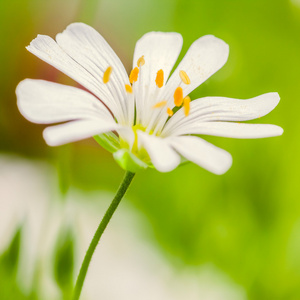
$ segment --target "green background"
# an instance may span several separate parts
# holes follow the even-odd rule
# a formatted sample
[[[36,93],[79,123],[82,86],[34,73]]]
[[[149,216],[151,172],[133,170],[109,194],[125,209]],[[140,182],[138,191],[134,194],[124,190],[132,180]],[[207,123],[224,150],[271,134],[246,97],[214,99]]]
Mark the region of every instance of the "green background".
[[[269,139],[241,140],[208,137],[208,140],[230,152],[233,157],[233,165],[225,175],[219,176],[210,173],[193,164],[187,164],[170,173],[161,173],[150,169],[137,175],[127,197],[137,211],[150,223],[154,233],[148,237],[170,263],[180,269],[188,265],[197,267],[209,262],[214,264],[235,282],[245,288],[248,299],[300,299],[300,187],[299,183],[300,167],[299,144],[300,76],[300,1],[268,0],[202,0],[198,1],[160,0],[127,1],[123,0],[86,1],[0,0],[0,35],[1,39],[0,56],[0,151],[4,154],[13,154],[34,160],[41,159],[57,166],[62,193],[67,193],[69,188],[74,186],[85,191],[98,190],[115,191],[124,173],[113,160],[112,155],[101,148],[91,139],[56,148],[47,147],[42,138],[42,126],[30,123],[21,116],[16,107],[15,88],[18,82],[25,78],[39,78],[71,84],[70,80],[25,50],[25,46],[39,33],[54,36],[72,22],[83,21],[93,26],[106,38],[123,62],[129,72],[135,43],[144,33],[155,30],[180,32],[184,39],[182,56],[194,40],[206,34],[212,34],[226,41],[230,47],[229,59],[224,67],[191,94],[192,99],[204,96],[223,96],[244,99],[253,97],[267,92],[278,92],[282,100],[275,110],[258,122],[280,125],[285,131],[283,136]],[[36,299],[35,293],[25,297],[15,284],[20,231],[13,239],[10,248],[0,257],[0,291],[10,291],[9,286],[14,286],[14,292],[6,299]],[[58,251],[68,258],[72,252],[72,237],[67,237]],[[71,285],[68,279],[57,277],[58,282],[67,288]],[[65,267],[65,272],[72,272],[72,259]]]

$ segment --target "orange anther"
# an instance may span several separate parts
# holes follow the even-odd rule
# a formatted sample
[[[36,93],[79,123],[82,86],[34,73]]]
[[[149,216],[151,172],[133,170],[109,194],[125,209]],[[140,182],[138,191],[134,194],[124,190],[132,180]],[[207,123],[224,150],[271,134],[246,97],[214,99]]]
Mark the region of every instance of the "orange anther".
[[[155,78],[156,85],[159,87],[157,88],[161,88],[163,86],[164,80],[164,72],[161,68],[157,73],[156,80]]]
[[[131,93],[133,92],[131,85],[125,84],[125,86],[126,92]]]
[[[180,69],[179,74],[181,79],[183,83],[187,84],[187,85],[191,83],[190,79],[185,71],[181,70]]]
[[[183,99],[183,103],[184,111],[185,116],[188,116],[190,111],[190,104],[191,100],[189,96],[187,96]]]
[[[164,100],[164,101],[159,102],[155,104],[152,108],[159,108],[164,107],[167,103],[168,102]]]
[[[103,83],[105,84],[109,82],[110,76],[112,71],[112,67],[110,65],[106,70],[103,75]]]
[[[130,83],[132,84],[132,83],[137,81],[138,77],[139,71],[138,67],[135,67],[131,72],[129,78]]]
[[[174,104],[179,107],[180,106],[182,105],[183,99],[183,91],[181,87],[177,87],[174,93]]]
[[[137,66],[140,67],[144,65],[145,63],[144,55],[142,55],[137,61]]]
[[[173,116],[174,113],[173,112],[171,109],[171,108],[168,107],[167,110],[167,112],[170,117]]]

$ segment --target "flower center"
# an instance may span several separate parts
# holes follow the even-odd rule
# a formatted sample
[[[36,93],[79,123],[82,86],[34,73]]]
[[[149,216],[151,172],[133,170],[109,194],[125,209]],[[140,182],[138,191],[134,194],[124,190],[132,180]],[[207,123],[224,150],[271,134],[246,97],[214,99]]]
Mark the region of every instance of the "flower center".
[[[147,152],[144,148],[140,148],[138,142],[138,136],[137,131],[140,130],[145,132],[146,130],[147,129],[140,124],[135,124],[137,125],[132,126],[132,129],[135,137],[133,145],[131,151],[134,154],[143,161],[145,162],[149,162],[150,160],[150,158]],[[148,134],[152,135],[153,133],[152,129]]]
[[[138,130],[145,132],[150,135],[157,134],[157,132],[153,126],[155,122],[155,118],[145,127],[139,122],[131,127],[134,135],[134,141],[130,151],[144,162],[150,162],[149,156],[146,150],[142,147],[140,147],[138,139]],[[183,97],[183,91],[182,84],[189,85],[191,82],[190,78],[184,70],[180,70],[179,75],[181,82],[177,87],[174,92],[173,97],[173,102],[176,107],[182,107],[184,112],[185,116],[188,116],[190,111],[190,104],[191,100],[189,96]],[[137,66],[132,69],[129,76],[129,80],[130,84],[125,84],[125,89],[127,93],[132,94],[133,92],[133,85],[137,83],[140,73],[142,66],[146,63],[143,55],[137,61]],[[170,101],[162,99],[156,103],[152,106],[152,109],[165,109],[165,113],[170,117],[172,117],[174,113],[171,107]],[[163,69],[159,69],[156,74],[155,83],[157,88],[155,99],[158,95],[158,89],[161,89],[164,85],[164,73]],[[103,83],[106,84],[110,81],[110,77],[113,70],[110,65],[106,70],[103,75]],[[131,147],[126,140],[123,140],[120,136],[120,141],[121,147],[129,149]]]
[[[188,116],[190,111],[190,104],[191,100],[189,96],[183,97],[183,90],[181,86],[178,86],[175,90],[173,95],[174,103],[175,107],[183,107],[185,116]],[[139,75],[140,69],[145,63],[144,55],[137,60],[137,66],[130,72],[129,78],[130,84],[125,84],[125,89],[127,93],[132,94],[133,90],[132,85],[138,81],[138,77]],[[162,88],[164,84],[164,71],[161,69],[157,71],[155,81],[157,88]],[[179,76],[183,84],[188,85],[192,82],[184,70],[179,70]],[[106,70],[103,75],[103,83],[107,84],[109,82],[112,71],[112,67],[110,65]],[[160,109],[168,105],[168,100],[161,100],[152,106],[152,109]],[[166,112],[171,118],[174,113],[170,107],[166,107]],[[134,132],[138,129],[145,131],[147,130],[144,128],[133,128]],[[134,126],[142,126],[138,124]]]
[[[173,96],[173,102],[176,107],[182,107],[184,112],[185,116],[188,116],[190,112],[190,104],[191,100],[189,96],[184,97],[184,93],[183,89],[181,85],[189,85],[191,81],[188,75],[184,70],[179,70],[179,76],[181,81],[175,90]],[[144,55],[137,60],[137,66],[132,69],[129,76],[129,80],[130,84],[125,84],[125,89],[128,94],[133,94],[133,85],[137,83],[141,70],[141,69],[145,63]],[[137,130],[141,130],[149,134],[153,134],[153,130],[156,131],[153,127],[158,118],[159,114],[155,114],[146,128],[138,123],[142,120],[137,120],[138,124],[134,125],[132,128],[135,135],[135,139],[133,148],[133,151],[138,151]],[[152,106],[152,109],[158,109],[160,110],[164,108],[166,113],[169,117],[173,116],[174,112],[171,105],[170,100],[161,99]],[[159,94],[158,89],[161,89],[164,85],[164,73],[163,69],[159,69],[156,74],[155,83],[157,87],[157,91],[154,94],[154,98],[157,98]],[[103,83],[106,84],[110,81],[110,77],[113,70],[110,65],[106,70],[103,75]],[[142,109],[147,109],[146,107]]]

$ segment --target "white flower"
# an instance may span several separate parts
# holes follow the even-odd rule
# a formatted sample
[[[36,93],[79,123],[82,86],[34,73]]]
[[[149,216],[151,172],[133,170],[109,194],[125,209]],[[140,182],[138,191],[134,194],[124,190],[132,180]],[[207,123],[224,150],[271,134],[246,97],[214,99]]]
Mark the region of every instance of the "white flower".
[[[210,135],[237,138],[261,138],[281,135],[283,131],[279,126],[264,124],[233,123],[227,121],[244,121],[259,118],[273,110],[279,101],[279,94],[269,93],[247,100],[242,100],[219,97],[207,97],[190,101],[188,94],[223,66],[228,57],[229,49],[226,43],[211,35],[201,37],[193,43],[173,74],[169,76],[182,47],[182,36],[177,33],[150,32],[144,35],[136,44],[133,61],[133,69],[129,78],[123,65],[115,53],[99,33],[89,26],[81,23],[75,23],[68,26],[64,32],[57,35],[55,41],[48,36],[38,35],[27,48],[32,53],[72,78],[90,92],[78,88],[40,80],[26,79],[19,84],[16,90],[19,110],[30,121],[42,124],[62,122],[66,123],[48,127],[44,131],[44,137],[48,145],[55,146],[94,136],[98,142],[114,153],[115,158],[123,168],[133,171],[140,167],[145,168],[150,165],[163,172],[170,171],[179,165],[183,157],[216,174],[222,174],[230,168],[232,161],[230,154],[195,135]]]

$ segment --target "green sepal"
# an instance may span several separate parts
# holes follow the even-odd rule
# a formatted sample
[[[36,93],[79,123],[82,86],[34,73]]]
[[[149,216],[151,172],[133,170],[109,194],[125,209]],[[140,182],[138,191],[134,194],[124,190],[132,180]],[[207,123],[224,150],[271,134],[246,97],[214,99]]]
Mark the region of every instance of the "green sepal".
[[[135,173],[138,171],[147,169],[149,167],[146,163],[141,160],[127,149],[123,148],[113,153],[114,158],[119,165],[125,170]]]
[[[109,133],[105,133],[98,135],[94,136],[94,138],[98,144],[102,146],[103,148],[112,153],[113,153],[119,150],[120,148],[120,142],[118,136],[116,135],[112,132],[107,132]]]

